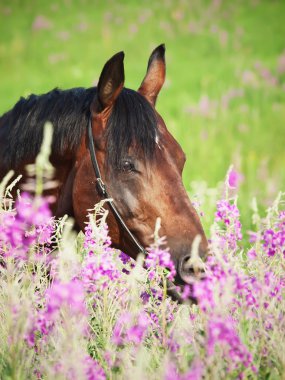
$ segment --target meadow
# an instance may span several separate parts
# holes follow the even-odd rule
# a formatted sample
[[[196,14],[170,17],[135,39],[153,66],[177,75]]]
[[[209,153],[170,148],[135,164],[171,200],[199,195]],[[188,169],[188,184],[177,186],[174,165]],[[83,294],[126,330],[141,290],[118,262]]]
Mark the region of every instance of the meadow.
[[[51,218],[46,200],[39,193],[33,198],[22,192],[15,204],[11,197],[11,188],[0,188],[0,378],[7,379],[178,379],[285,379],[284,335],[285,239],[284,190],[285,134],[285,2],[276,0],[203,1],[165,0],[159,2],[66,0],[61,2],[2,0],[0,6],[0,114],[13,106],[20,96],[46,92],[53,88],[89,87],[96,84],[103,65],[116,51],[125,50],[126,87],[138,88],[145,73],[148,57],[153,48],[162,42],[166,43],[167,80],[158,100],[157,108],[170,130],[182,146],[188,158],[184,172],[184,183],[201,217],[211,244],[211,254],[206,265],[207,280],[184,289],[185,305],[178,305],[166,297],[166,290],[157,286],[172,275],[169,254],[163,244],[157,227],[147,260],[148,270],[141,270],[142,258],[135,262],[111,248],[102,203],[95,208],[86,231],[76,236],[72,229],[72,221],[65,218],[57,221]],[[198,306],[187,301],[190,291],[198,300]]]
[[[97,83],[98,77],[106,60],[118,51],[125,50],[126,87],[138,89],[146,70],[147,61],[151,50],[162,42],[166,43],[167,81],[159,97],[157,107],[168,127],[182,146],[188,158],[184,173],[184,183],[192,196],[206,188],[215,188],[222,179],[232,163],[241,174],[240,203],[243,225],[250,227],[250,206],[253,195],[264,209],[269,206],[280,190],[284,189],[285,135],[284,131],[285,109],[285,41],[285,3],[281,1],[218,1],[205,1],[165,0],[159,3],[147,0],[142,3],[135,1],[103,1],[72,0],[48,2],[44,1],[10,1],[2,0],[0,6],[0,79],[0,113],[4,113],[21,97],[34,93],[43,93],[55,88],[89,87]],[[207,230],[213,219],[212,214],[204,222]]]
[[[285,335],[284,301],[285,279],[285,193],[280,193],[272,206],[268,209],[266,218],[261,218],[255,204],[253,216],[255,228],[250,235],[250,248],[243,246],[239,209],[231,192],[236,189],[235,172],[230,170],[224,184],[224,196],[216,202],[215,221],[211,227],[210,252],[205,267],[206,278],[202,281],[196,280],[185,286],[182,295],[184,303],[178,304],[167,297],[166,282],[174,279],[175,269],[164,240],[159,234],[159,221],[156,226],[153,240],[146,257],[139,256],[135,262],[125,254],[112,248],[106,221],[107,213],[102,200],[89,215],[89,222],[84,231],[76,235],[72,228],[72,221],[64,217],[58,220],[52,218],[47,199],[36,192],[35,197],[21,191],[15,204],[10,193],[15,182],[4,188],[7,177],[1,187],[0,236],[0,344],[0,372],[2,380],[49,379],[94,380],[117,379],[213,380],[224,379],[284,379],[285,367],[284,343]],[[45,141],[34,171],[38,174],[35,185],[44,183],[50,168],[48,164],[48,140]],[[189,296],[197,298],[198,305],[189,301]],[[192,249],[192,259],[199,253]]]

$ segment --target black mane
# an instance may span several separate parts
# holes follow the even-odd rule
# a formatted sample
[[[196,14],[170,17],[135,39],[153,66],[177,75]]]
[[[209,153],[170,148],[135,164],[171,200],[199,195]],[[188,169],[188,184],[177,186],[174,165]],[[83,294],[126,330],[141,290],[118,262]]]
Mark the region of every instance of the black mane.
[[[7,169],[14,168],[35,158],[39,151],[43,136],[43,127],[46,121],[51,121],[54,130],[52,148],[52,154],[63,156],[66,150],[73,152],[78,148],[83,134],[86,129],[90,112],[90,105],[96,94],[97,88],[75,88],[70,90],[63,90],[55,89],[43,95],[30,95],[27,99],[21,98],[12,109],[0,118],[0,156],[1,162]],[[154,150],[155,138],[157,131],[157,124],[155,112],[145,98],[133,90],[123,89],[115,104],[106,128],[108,161],[113,164],[118,165],[121,159],[128,153],[129,147],[133,144],[144,152],[146,157],[150,157]]]

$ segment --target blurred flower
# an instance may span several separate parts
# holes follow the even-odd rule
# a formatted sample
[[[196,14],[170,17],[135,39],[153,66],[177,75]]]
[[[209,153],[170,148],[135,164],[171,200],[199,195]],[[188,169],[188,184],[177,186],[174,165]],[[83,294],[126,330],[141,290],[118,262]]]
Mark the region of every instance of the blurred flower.
[[[222,350],[224,354],[228,355],[231,361],[231,363],[234,367],[241,364],[246,367],[249,367],[252,363],[252,356],[247,349],[243,344],[240,339],[237,333],[233,320],[229,319],[225,319],[221,317],[212,318],[208,321],[207,344],[207,351],[209,356],[214,355],[216,347]]]
[[[198,380],[202,379],[203,374],[204,370],[203,365],[199,360],[194,360],[190,369],[184,374],[180,374],[178,368],[172,363],[168,364],[166,368],[166,372],[164,376],[164,380]]]
[[[139,13],[139,17],[138,19],[139,23],[144,24],[152,15],[152,10],[148,8],[147,8],[143,10]]]
[[[256,75],[253,71],[249,70],[246,70],[242,72],[241,80],[243,84],[256,87],[258,84],[258,80]]]
[[[243,175],[233,168],[232,168],[230,172],[228,174],[228,184],[230,188],[237,188],[242,180],[243,179]]]
[[[164,376],[164,380],[183,380],[183,377],[179,374],[178,370],[174,364],[173,363],[169,363],[166,368],[166,371]]]
[[[47,290],[46,295],[47,304],[46,305],[46,312],[45,314],[47,317],[52,319],[54,314],[60,310],[64,306],[68,307],[72,313],[79,314],[84,314],[86,311],[85,303],[84,290],[82,284],[78,280],[74,280],[67,283],[57,282],[53,283],[51,287]]]
[[[58,32],[57,35],[60,40],[65,41],[69,40],[70,38],[70,32],[65,30]]]
[[[163,237],[164,238],[159,238],[158,241],[151,245],[147,250],[147,256],[145,260],[146,269],[147,268],[155,268],[159,266],[168,270],[167,278],[171,279],[169,280],[173,280],[176,274],[176,272],[175,267],[170,255],[169,250],[168,248],[163,249],[162,246],[165,245],[165,238]]]
[[[112,339],[114,343],[118,346],[122,346],[131,343],[137,346],[141,344],[147,332],[148,328],[150,324],[150,318],[146,315],[144,311],[141,311],[137,316],[130,314],[132,313],[126,312],[122,313],[118,319],[113,330],[113,334]]]
[[[247,232],[249,236],[249,241],[250,243],[254,243],[256,242],[258,238],[258,234],[257,233],[252,231],[249,231]]]
[[[83,32],[87,31],[89,26],[88,23],[87,23],[83,21],[81,21],[78,25],[77,23],[76,29],[81,32]]]
[[[52,22],[49,19],[42,15],[38,15],[33,22],[32,27],[32,29],[36,31],[43,30],[48,30],[52,28],[53,26]]]
[[[192,293],[190,285],[186,284],[187,285],[184,285],[182,294],[181,295],[182,299],[185,300],[189,299],[189,297],[191,294]]]
[[[193,293],[194,297],[198,300],[199,307],[205,312],[212,310],[214,310],[216,303],[214,299],[214,287],[213,280],[209,277],[201,281],[197,281],[193,286]]]
[[[132,34],[136,34],[138,32],[138,28],[136,24],[131,24],[129,27],[129,33]]]
[[[247,253],[247,255],[250,260],[254,260],[257,256],[256,251],[254,249],[250,249]]]
[[[84,365],[86,369],[85,370],[86,380],[105,380],[106,378],[105,372],[98,362],[90,357],[91,356],[86,356],[84,359]]]
[[[220,105],[221,103],[222,108],[227,109],[229,106],[231,101],[237,98],[240,98],[244,96],[244,89],[240,88],[230,88],[227,92],[223,94],[220,100]]]
[[[12,212],[1,213],[0,218],[1,223],[0,228],[0,253],[5,256],[12,256],[17,259],[25,260],[28,258],[27,253],[32,244],[42,244],[51,242],[51,237],[54,231],[54,226],[48,203],[44,198],[40,197],[33,198],[27,193],[22,193],[21,197],[17,200],[15,212],[11,211]]]
[[[225,30],[221,30],[219,33],[219,39],[220,43],[222,46],[226,46],[228,42],[228,32]]]

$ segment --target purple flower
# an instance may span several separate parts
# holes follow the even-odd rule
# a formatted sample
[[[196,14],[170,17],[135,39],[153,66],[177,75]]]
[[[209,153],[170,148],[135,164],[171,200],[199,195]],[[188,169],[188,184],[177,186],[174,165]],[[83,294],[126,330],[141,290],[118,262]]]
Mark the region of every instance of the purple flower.
[[[235,220],[239,218],[239,211],[236,205],[231,203],[227,200],[224,199],[217,202],[217,210],[215,218],[217,222],[221,221],[222,222],[226,225],[230,225],[231,220]]]
[[[233,366],[236,367],[240,364],[244,365],[245,367],[249,367],[252,363],[252,356],[244,345],[241,341],[236,330],[234,321],[229,318],[225,319],[218,317],[213,317],[208,321],[207,340],[207,351],[209,356],[215,355],[214,354],[216,347],[221,348],[231,361]]]
[[[262,237],[263,243],[263,247],[265,251],[268,256],[274,256],[278,253],[282,253],[285,258],[285,212],[281,211],[278,216],[278,218],[275,224],[274,228],[270,228],[264,231]]]
[[[111,247],[111,239],[109,235],[108,225],[106,223],[102,223],[98,225],[96,224],[92,225],[90,222],[86,227],[85,229],[85,233],[84,248],[90,252],[91,251],[96,253],[100,253],[103,251],[107,252],[111,250],[110,245]]]
[[[120,252],[119,257],[123,263],[123,264],[127,264],[131,259],[130,256],[129,256],[123,252]]]
[[[121,272],[117,269],[112,252],[107,251],[100,255],[96,255],[91,252],[88,254],[84,261],[82,270],[81,275],[82,282],[87,291],[91,293],[99,289],[105,288],[109,282],[121,278]]]
[[[46,291],[46,297],[47,301],[46,310],[46,316],[52,318],[54,314],[62,308],[62,307],[67,306],[73,313],[80,314],[85,314],[86,310],[83,285],[77,280],[73,280],[67,283],[57,282],[53,283],[51,287]]]
[[[172,363],[171,363],[167,365],[167,367],[166,372],[164,376],[164,380],[183,380],[182,374],[181,376],[178,371],[178,370],[174,364]]]
[[[180,346],[176,340],[174,339],[173,334],[170,334],[169,338],[167,340],[167,346],[169,350],[173,353],[175,353],[179,350]]]
[[[249,259],[249,260],[253,260],[256,259],[257,255],[255,250],[254,249],[250,249],[247,253],[247,255]]]
[[[150,294],[148,292],[144,291],[145,292],[142,292],[140,296],[144,305],[148,303],[150,298]]]
[[[220,246],[223,250],[227,248],[234,251],[237,249],[237,242],[242,239],[241,224],[239,218],[240,216],[239,211],[236,205],[227,200],[221,200],[217,202],[217,211],[215,216],[215,220],[221,224],[225,231],[217,231],[217,237],[219,238],[219,242]]]
[[[255,243],[258,239],[258,235],[257,233],[252,231],[248,231],[249,238],[249,242],[251,243]]]
[[[147,250],[148,253],[146,258],[145,261],[146,268],[155,268],[159,266],[168,270],[167,278],[171,280],[173,280],[176,274],[176,272],[175,267],[170,255],[169,250],[168,248],[162,249],[161,246],[165,244],[165,238],[159,238],[157,242],[150,246]]]
[[[230,188],[237,188],[242,180],[243,178],[243,176],[237,171],[233,169],[228,173],[228,184]]]
[[[197,282],[193,284],[193,293],[194,297],[198,300],[199,307],[205,312],[210,311],[208,310],[214,309],[216,304],[214,298],[214,284],[212,279],[211,278],[207,278],[202,281]]]
[[[120,317],[118,319],[114,327],[113,332],[112,340],[114,344],[118,345],[116,346],[121,346],[124,344],[125,330],[125,325],[129,325],[131,322],[131,316],[129,312],[124,312],[126,313],[122,313]]]
[[[86,380],[104,380],[107,378],[103,369],[97,361],[93,359],[88,355],[84,359],[85,372]]]
[[[0,251],[3,255],[12,256],[17,259],[24,260],[28,259],[28,251],[31,246],[38,243],[41,244],[49,242],[54,231],[53,225],[53,221],[51,218],[51,213],[47,200],[41,197],[32,198],[28,193],[22,193],[21,197],[16,202],[16,208],[15,212],[0,213],[1,224],[0,229]]]
[[[185,380],[198,380],[202,379],[203,374],[204,370],[203,363],[198,360],[194,360],[194,362],[193,362],[190,370],[185,374],[184,379]]]
[[[131,343],[136,346],[140,345],[144,338],[147,332],[149,326],[151,322],[150,319],[145,312],[141,311],[137,316],[133,316],[128,312],[122,313],[117,321],[113,331],[113,335],[112,340],[116,345],[121,346]]]
[[[52,28],[52,22],[46,18],[46,17],[42,15],[37,15],[32,25],[32,29],[36,31],[41,30],[48,30]]]
[[[181,295],[181,296],[183,300],[187,300],[191,294],[191,289],[190,285],[186,284],[187,285],[184,285],[183,291]]]
[[[81,279],[84,286],[88,292],[95,292],[99,289],[105,288],[109,282],[120,278],[121,272],[117,269],[114,257],[115,254],[111,247],[111,240],[108,233],[108,227],[106,223],[96,226],[98,225],[92,226],[90,222],[85,229],[85,236],[84,247],[87,251],[87,254],[84,260],[81,272]]]
[[[36,340],[35,341],[36,333],[39,332],[43,337],[49,335],[56,323],[60,323],[59,313],[64,308],[68,311],[70,317],[74,315],[81,317],[82,315],[86,315],[85,297],[83,285],[77,280],[73,280],[67,283],[59,282],[54,282],[46,291],[46,305],[44,309],[41,309],[34,314],[36,315],[31,315],[29,322],[29,327],[26,334],[25,339],[29,346],[35,346]]]
[[[51,244],[52,242],[52,240],[51,239],[54,232],[54,223],[52,219],[50,219],[50,221],[45,223],[38,226],[37,225],[36,231],[37,237],[39,244],[47,244],[45,243]]]
[[[194,360],[191,367],[189,371],[188,371],[184,374],[180,374],[178,370],[173,363],[168,364],[166,372],[164,378],[164,380],[198,380],[202,379],[203,373],[204,371],[203,366],[201,362],[197,360]]]

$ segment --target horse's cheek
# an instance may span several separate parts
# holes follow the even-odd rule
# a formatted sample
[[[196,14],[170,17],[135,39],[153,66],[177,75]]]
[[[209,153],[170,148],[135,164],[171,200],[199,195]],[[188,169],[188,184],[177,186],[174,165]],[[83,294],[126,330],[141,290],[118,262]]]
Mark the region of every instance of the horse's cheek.
[[[88,210],[92,209],[98,201],[96,198],[95,186],[94,184],[92,188],[92,181],[86,180],[86,172],[82,166],[77,172],[74,179],[73,189],[72,194],[72,198],[75,221],[82,231],[86,225]]]

